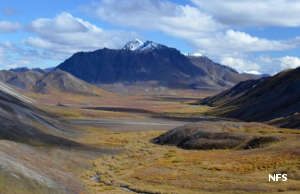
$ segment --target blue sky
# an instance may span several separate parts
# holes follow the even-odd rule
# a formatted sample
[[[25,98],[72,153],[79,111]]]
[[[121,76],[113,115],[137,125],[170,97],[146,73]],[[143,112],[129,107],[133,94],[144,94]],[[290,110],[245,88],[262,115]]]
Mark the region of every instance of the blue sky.
[[[115,49],[120,48],[128,41],[132,39],[150,40],[176,48],[183,53],[199,53],[207,56],[218,62],[236,69],[240,72],[263,73],[273,74],[288,68],[295,68],[300,66],[300,56],[299,52],[300,42],[300,1],[280,0],[245,0],[241,1],[231,0],[126,0],[95,0],[91,1],[75,0],[53,0],[35,1],[31,0],[23,1],[11,0],[0,4],[0,69],[6,69],[25,66],[33,68],[38,67],[54,67],[77,51],[90,51],[106,47]]]

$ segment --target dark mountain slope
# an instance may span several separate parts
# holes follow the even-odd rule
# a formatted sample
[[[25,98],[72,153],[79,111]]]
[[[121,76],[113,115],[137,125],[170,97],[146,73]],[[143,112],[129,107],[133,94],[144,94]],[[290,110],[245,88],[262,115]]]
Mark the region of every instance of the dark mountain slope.
[[[284,120],[282,117],[290,118],[290,116],[300,111],[300,68],[296,68],[298,69],[284,71],[272,77],[263,78],[258,80],[252,80],[243,82],[232,88],[216,96],[202,100],[200,103],[214,106],[218,106],[215,112],[220,115],[241,119],[247,121],[267,121],[280,118]],[[292,127],[300,127],[299,125]]]
[[[104,83],[125,82],[148,81],[157,81],[161,84],[166,85],[182,85],[187,86],[192,84],[197,80],[197,76],[205,75],[205,72],[195,66],[184,56],[180,54],[178,50],[167,48],[162,48],[162,49],[150,51],[140,52],[125,50],[118,50],[104,49],[89,53],[78,53],[73,56],[57,67],[72,74],[73,75],[91,83]]]
[[[264,80],[265,79],[259,79],[257,80],[250,80],[241,82],[237,84],[237,85],[230,89],[226,90],[215,96],[206,98],[203,100],[201,100],[201,103],[206,105],[213,106],[220,106],[224,105],[229,104],[245,94],[253,87]]]
[[[212,62],[208,63],[204,62],[197,58],[190,58],[182,54],[176,49],[148,41],[144,43],[140,42],[135,42],[134,45],[126,45],[123,49],[117,50],[107,49],[107,48],[91,52],[81,52],[75,54],[57,67],[57,68],[70,73],[75,76],[90,83],[97,84],[108,84],[121,82],[126,83],[146,82],[153,81],[159,85],[176,88],[219,88],[229,87],[238,82],[248,79],[248,76],[243,76],[228,68]],[[212,75],[213,70],[216,75]]]

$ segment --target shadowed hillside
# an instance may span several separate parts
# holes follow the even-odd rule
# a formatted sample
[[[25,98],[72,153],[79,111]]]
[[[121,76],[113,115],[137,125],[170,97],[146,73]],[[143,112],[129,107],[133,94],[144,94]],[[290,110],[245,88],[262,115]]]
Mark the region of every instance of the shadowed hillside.
[[[298,120],[299,115],[297,114],[300,110],[300,90],[299,86],[300,82],[300,68],[284,71],[272,77],[263,78],[258,80],[251,80],[240,83],[231,89],[223,92],[216,96],[207,98],[199,102],[202,104],[218,107],[211,113],[223,116],[236,118],[247,121],[268,121],[276,119],[278,120],[273,122],[282,127],[287,127],[291,126],[299,129],[300,125],[289,124],[284,120],[294,121]]]

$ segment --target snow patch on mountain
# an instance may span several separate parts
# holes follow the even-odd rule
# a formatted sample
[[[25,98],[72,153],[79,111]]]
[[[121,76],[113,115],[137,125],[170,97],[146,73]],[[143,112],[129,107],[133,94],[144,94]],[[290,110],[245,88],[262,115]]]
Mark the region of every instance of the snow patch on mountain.
[[[164,47],[163,45],[156,43],[152,41],[141,42],[143,41],[137,39],[130,41],[128,43],[127,42],[123,48],[124,50],[139,51],[145,51],[157,49]]]
[[[123,47],[123,49],[128,50],[134,51],[138,49],[139,47],[143,46],[144,43],[140,40],[139,39],[135,39],[135,40],[130,41],[124,45],[126,46]]]

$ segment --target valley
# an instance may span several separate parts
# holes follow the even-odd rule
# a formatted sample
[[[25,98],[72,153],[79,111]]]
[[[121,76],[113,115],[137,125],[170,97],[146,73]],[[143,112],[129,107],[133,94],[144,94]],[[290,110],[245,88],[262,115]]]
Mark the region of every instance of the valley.
[[[103,49],[92,52],[82,52],[75,54],[53,70],[28,69],[24,68],[0,71],[0,194],[71,194],[102,193],[106,194],[133,193],[160,194],[227,193],[275,193],[282,192],[295,194],[300,192],[300,133],[298,123],[299,97],[297,85],[299,80],[299,69],[289,70],[270,77],[263,77],[247,74],[241,74],[232,69],[214,62],[206,57],[186,56],[174,49],[148,41],[142,44],[138,42],[118,50]],[[269,182],[269,174],[284,173],[288,174],[288,182]],[[82,67],[84,63],[88,68]]]
[[[72,100],[68,99],[68,95],[63,96],[58,100],[48,101],[48,104],[43,104],[47,98],[56,99],[48,94],[40,94],[35,103],[41,109],[58,118],[66,126],[60,126],[67,133],[58,133],[50,128],[44,128],[46,132],[73,142],[65,146],[61,139],[55,145],[31,144],[26,146],[21,143],[14,143],[9,140],[1,140],[1,159],[15,160],[26,167],[21,170],[5,171],[11,167],[5,165],[1,172],[1,180],[5,180],[1,186],[5,194],[12,193],[11,187],[17,180],[20,187],[14,187],[16,193],[53,193],[117,193],[213,193],[217,192],[226,193],[275,193],[281,191],[289,193],[298,193],[300,189],[299,184],[300,179],[299,130],[283,129],[260,123],[246,123],[208,117],[206,113],[213,108],[205,106],[191,105],[201,97],[201,91],[197,98],[192,95],[178,97],[172,96],[103,96],[73,95]],[[159,145],[152,142],[156,138],[174,128],[181,130],[208,130],[213,134],[223,133],[236,134],[244,138],[242,145],[236,145],[230,147],[199,149],[184,149],[171,145]],[[277,171],[289,173],[289,183],[268,183],[268,174]],[[242,148],[254,137],[276,137],[276,141],[258,144],[258,147],[247,149]],[[209,140],[212,145],[220,143],[220,140]],[[42,173],[39,176],[32,174],[32,170]],[[26,172],[27,176],[21,175]],[[32,93],[31,98],[36,95]]]

